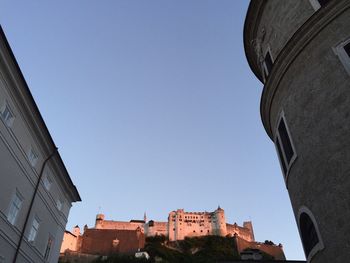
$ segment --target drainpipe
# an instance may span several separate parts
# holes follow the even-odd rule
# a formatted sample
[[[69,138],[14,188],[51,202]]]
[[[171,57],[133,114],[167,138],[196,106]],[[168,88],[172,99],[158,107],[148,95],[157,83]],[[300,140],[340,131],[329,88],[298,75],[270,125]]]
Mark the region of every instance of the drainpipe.
[[[22,229],[19,241],[17,247],[15,255],[13,261],[13,263],[16,263],[17,259],[24,236],[25,230],[27,226],[29,218],[34,202],[36,196],[38,191],[39,187],[43,174],[44,169],[47,163],[54,155],[58,153],[58,149],[55,145],[55,148],[51,154],[47,157],[43,163],[43,164],[40,171],[38,180],[36,185],[35,188],[30,204],[25,220],[24,225]]]

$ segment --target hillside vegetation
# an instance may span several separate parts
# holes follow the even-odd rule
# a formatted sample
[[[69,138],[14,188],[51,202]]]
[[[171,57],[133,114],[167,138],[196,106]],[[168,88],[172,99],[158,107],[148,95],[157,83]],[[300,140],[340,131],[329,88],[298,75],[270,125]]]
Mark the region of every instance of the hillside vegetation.
[[[233,238],[216,236],[206,236],[202,237],[186,238],[185,240],[174,242],[167,242],[164,238],[160,237],[148,238],[145,249],[150,255],[153,260],[153,263],[156,258],[164,260],[161,262],[178,262],[189,263],[196,262],[200,263],[235,260],[239,259],[239,255],[235,248],[234,242]]]

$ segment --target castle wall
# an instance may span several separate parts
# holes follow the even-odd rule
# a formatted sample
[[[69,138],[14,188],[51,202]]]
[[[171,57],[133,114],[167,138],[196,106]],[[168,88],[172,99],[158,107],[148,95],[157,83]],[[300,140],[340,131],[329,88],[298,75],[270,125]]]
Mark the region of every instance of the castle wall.
[[[103,220],[96,220],[95,228],[98,229],[107,229],[126,230],[136,230],[139,226],[143,232],[144,227],[144,223],[138,222],[127,222],[121,221]]]
[[[150,222],[145,225],[145,230],[144,230],[147,237],[153,236],[160,235],[168,236],[168,223],[166,222],[157,222],[151,221],[152,223],[151,225]]]
[[[243,227],[241,227],[236,224],[226,224],[227,232],[228,235],[233,236],[236,234],[240,237],[248,241],[254,241],[254,236],[252,232],[249,228]]]
[[[62,245],[61,243],[60,253],[63,253],[67,250],[73,251],[77,251],[77,247],[78,239],[79,237],[75,235],[68,231],[65,231],[63,238]]]
[[[90,254],[108,255],[112,253],[132,254],[143,248],[145,243],[145,237],[143,233],[141,233],[140,229],[136,230],[126,230],[104,229],[86,229],[82,237],[82,243],[81,247],[80,252]]]

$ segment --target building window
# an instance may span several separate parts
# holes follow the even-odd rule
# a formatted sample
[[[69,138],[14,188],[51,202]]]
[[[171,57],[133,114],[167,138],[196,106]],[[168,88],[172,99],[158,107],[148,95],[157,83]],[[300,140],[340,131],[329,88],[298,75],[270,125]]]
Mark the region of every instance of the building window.
[[[265,81],[266,81],[272,69],[273,65],[273,60],[270,49],[269,47],[266,52],[263,64],[264,74]]]
[[[13,198],[10,204],[10,205],[7,217],[8,221],[13,225],[14,225],[19,211],[21,207],[23,199],[19,193],[17,191]]]
[[[334,48],[333,49],[335,53],[336,54],[343,65],[348,74],[350,75],[350,39],[347,39],[347,40],[341,43]]]
[[[275,143],[277,151],[285,179],[287,179],[288,174],[289,170],[297,155],[296,154],[287,125],[285,119],[284,114],[282,113],[279,121],[278,124],[275,136]]]
[[[57,209],[60,211],[61,211],[63,206],[63,202],[59,199],[57,199],[56,204]]]
[[[308,261],[308,262],[312,260],[311,259],[316,253],[324,248],[323,242],[322,242],[320,233],[318,230],[317,224],[315,218],[309,209],[305,207],[302,207],[299,211],[299,226],[301,238],[305,254]]]
[[[310,0],[310,2],[315,11],[316,11],[322,7],[326,6],[330,1],[331,0]]]
[[[344,46],[344,50],[349,58],[350,58],[350,42]]]
[[[13,113],[12,112],[7,104],[5,104],[2,109],[0,114],[2,119],[5,123],[7,127],[11,127],[13,123],[14,117]]]
[[[43,180],[44,186],[47,191],[50,191],[52,184],[52,180],[51,178],[47,173]]]
[[[36,218],[34,218],[32,224],[31,228],[29,233],[28,240],[29,241],[33,242],[35,239],[37,235],[39,227],[39,220]]]
[[[45,260],[48,260],[50,255],[51,249],[53,245],[53,238],[51,237],[49,237],[46,247],[44,256]]]
[[[33,150],[35,149],[31,148],[28,154],[28,159],[32,167],[33,167],[36,165],[38,158],[38,154]]]

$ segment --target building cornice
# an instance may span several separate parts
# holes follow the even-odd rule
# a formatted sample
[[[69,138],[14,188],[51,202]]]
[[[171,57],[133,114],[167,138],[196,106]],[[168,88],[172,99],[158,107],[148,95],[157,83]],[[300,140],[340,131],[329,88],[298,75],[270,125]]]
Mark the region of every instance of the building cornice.
[[[260,108],[262,121],[265,129],[272,141],[273,139],[273,132],[274,123],[271,123],[270,117],[270,113],[274,96],[278,88],[281,81],[293,62],[303,50],[318,34],[321,31],[333,20],[348,9],[350,8],[350,2],[347,0],[341,0],[337,1],[331,1],[326,7],[321,8],[302,25],[293,35],[285,45],[275,60],[274,65],[264,86],[263,92],[262,94]],[[257,70],[256,65],[250,65],[253,70]],[[247,55],[251,56],[251,54],[246,52],[249,63],[251,63]],[[257,1],[252,1],[251,4],[256,4]],[[257,23],[259,18],[254,22]]]

